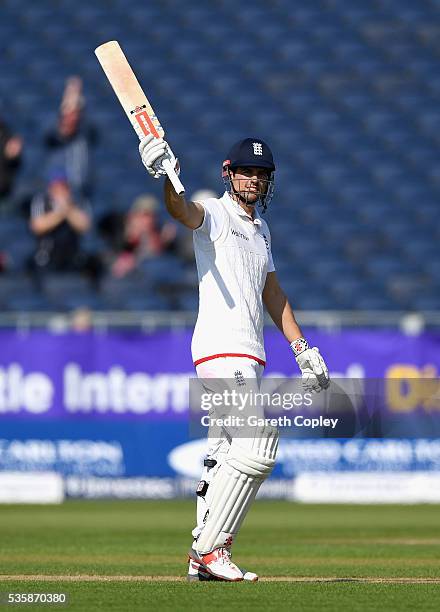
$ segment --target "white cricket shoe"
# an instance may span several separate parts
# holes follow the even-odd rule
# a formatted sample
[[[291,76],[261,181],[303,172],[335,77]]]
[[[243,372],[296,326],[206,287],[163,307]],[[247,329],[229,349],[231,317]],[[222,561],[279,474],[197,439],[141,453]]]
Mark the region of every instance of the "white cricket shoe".
[[[244,579],[243,574],[238,566],[232,562],[230,551],[224,547],[220,547],[209,553],[203,555],[191,548],[189,552],[190,558],[201,566],[201,568],[216,578],[227,581],[241,581]]]
[[[216,577],[211,574],[198,563],[189,557],[188,559],[189,567],[188,565],[187,581],[193,582],[200,581],[222,581],[222,579]],[[242,568],[240,568],[241,573],[242,571],[244,581],[257,582],[260,577],[255,573],[249,572]]]
[[[188,566],[187,581],[193,582],[204,581],[221,581],[215,577],[202,567],[199,563],[188,557]]]

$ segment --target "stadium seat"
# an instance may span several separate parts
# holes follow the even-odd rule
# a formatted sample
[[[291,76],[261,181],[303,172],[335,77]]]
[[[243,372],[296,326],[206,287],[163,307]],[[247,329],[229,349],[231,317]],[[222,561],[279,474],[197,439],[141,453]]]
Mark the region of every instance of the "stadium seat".
[[[37,311],[46,312],[54,310],[53,306],[50,303],[44,296],[34,292],[28,292],[30,293],[14,296],[16,297],[10,297],[6,302],[6,310],[21,312],[32,311]]]
[[[9,303],[11,299],[27,297],[35,291],[35,285],[29,277],[21,274],[16,274],[10,275],[4,274],[0,276],[0,303],[3,304]]]
[[[197,291],[187,291],[189,292],[184,292],[180,294],[179,299],[179,309],[185,311],[197,311],[199,304],[199,299]]]
[[[131,311],[135,311],[156,310],[160,311],[169,309],[170,303],[162,296],[156,292],[149,292],[151,293],[129,295],[124,298],[124,308]]]
[[[42,291],[46,297],[53,305],[62,307],[72,300],[90,300],[90,294],[92,294],[92,287],[90,281],[86,278],[78,273],[54,273],[43,276],[41,282],[41,287]]]
[[[109,309],[125,309],[125,304],[133,300],[135,296],[151,295],[153,292],[151,284],[147,282],[143,276],[138,274],[134,274],[120,279],[109,276],[102,280],[100,287],[100,297]]]

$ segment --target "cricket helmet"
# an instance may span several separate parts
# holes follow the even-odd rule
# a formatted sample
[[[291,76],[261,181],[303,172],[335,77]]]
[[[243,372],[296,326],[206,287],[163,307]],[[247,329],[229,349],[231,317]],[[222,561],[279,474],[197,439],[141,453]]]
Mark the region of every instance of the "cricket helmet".
[[[272,153],[270,147],[262,140],[258,138],[245,138],[235,143],[231,148],[222,166],[222,176],[226,190],[230,193],[234,193],[243,200],[243,194],[236,192],[232,184],[230,171],[240,167],[253,167],[268,169],[268,178],[266,181],[265,190],[260,194],[259,203],[264,213],[273,196],[274,186],[274,176],[275,166]]]

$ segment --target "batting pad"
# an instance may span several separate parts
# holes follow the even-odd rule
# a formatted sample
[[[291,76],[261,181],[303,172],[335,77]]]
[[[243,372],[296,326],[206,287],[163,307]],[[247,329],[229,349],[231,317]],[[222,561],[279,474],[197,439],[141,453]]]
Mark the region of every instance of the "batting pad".
[[[255,431],[255,437],[243,439],[236,438],[232,441],[230,449],[223,463],[214,477],[208,491],[209,500],[207,500],[210,510],[205,526],[193,548],[200,554],[207,554],[216,548],[231,545],[262,483],[270,474],[275,464],[275,459],[278,446],[278,431],[270,426]]]

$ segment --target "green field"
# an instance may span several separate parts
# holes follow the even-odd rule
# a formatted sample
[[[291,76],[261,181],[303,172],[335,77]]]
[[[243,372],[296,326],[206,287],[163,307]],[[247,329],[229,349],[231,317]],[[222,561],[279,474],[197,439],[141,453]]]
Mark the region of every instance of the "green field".
[[[214,606],[230,607],[234,610],[381,610],[440,610],[440,507],[435,505],[399,506],[296,505],[283,502],[260,501],[255,504],[234,547],[234,559],[241,565],[261,575],[259,583],[186,583],[182,578],[186,573],[186,551],[191,541],[189,534],[193,521],[194,503],[186,501],[152,502],[89,502],[71,501],[59,507],[35,506],[0,506],[0,592],[65,592],[69,594],[68,610],[200,610]],[[9,608],[32,610],[53,609],[59,606],[26,605]]]

